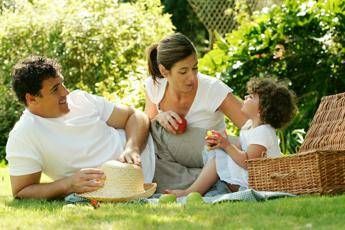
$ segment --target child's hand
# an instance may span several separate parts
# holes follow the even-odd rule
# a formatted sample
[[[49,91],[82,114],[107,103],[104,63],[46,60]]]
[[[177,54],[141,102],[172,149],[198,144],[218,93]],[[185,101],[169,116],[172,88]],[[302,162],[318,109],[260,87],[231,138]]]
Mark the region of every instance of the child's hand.
[[[206,132],[208,133],[207,134],[205,138],[206,142],[206,144],[209,150],[214,150],[212,149],[220,148],[225,149],[230,143],[227,138],[227,135],[225,131],[224,132],[224,136],[220,133],[214,130],[210,130]]]

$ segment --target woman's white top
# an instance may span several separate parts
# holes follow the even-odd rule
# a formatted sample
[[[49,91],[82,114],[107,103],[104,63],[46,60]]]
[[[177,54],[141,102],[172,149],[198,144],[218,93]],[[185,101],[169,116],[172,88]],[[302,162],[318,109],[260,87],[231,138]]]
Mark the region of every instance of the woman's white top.
[[[224,114],[217,110],[228,94],[232,92],[231,88],[217,78],[212,77],[199,73],[198,74],[198,86],[196,94],[193,102],[186,116],[185,117],[190,127],[196,127],[208,129],[225,130]],[[148,96],[152,103],[153,103],[157,106],[157,110],[160,111],[159,105],[163,98],[168,84],[167,78],[157,78],[158,82],[154,83],[153,79],[150,77],[145,80],[146,91]]]

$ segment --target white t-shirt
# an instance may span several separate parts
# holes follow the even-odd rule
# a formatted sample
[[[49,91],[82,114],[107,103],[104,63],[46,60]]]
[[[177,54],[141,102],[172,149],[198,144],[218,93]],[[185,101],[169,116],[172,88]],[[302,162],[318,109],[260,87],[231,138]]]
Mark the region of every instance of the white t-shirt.
[[[212,128],[218,130],[225,130],[224,114],[220,111],[216,111],[228,94],[232,92],[232,89],[218,79],[205,75],[198,73],[198,86],[195,98],[185,118],[187,121],[189,126],[203,128],[207,129]],[[159,104],[163,98],[168,83],[166,78],[157,79],[158,83],[154,84],[153,80],[150,76],[149,78],[147,78],[145,83],[146,87],[146,91],[149,98],[157,107],[157,110],[160,111]]]
[[[6,148],[6,158],[8,161],[10,175],[15,176],[25,175],[35,173],[41,171],[50,177],[55,180],[68,176],[83,168],[98,167],[106,161],[116,159],[122,152],[125,146],[126,138],[124,130],[114,128],[107,125],[106,122],[114,109],[114,105],[102,97],[92,95],[80,90],[76,90],[67,95],[67,99],[70,110],[67,114],[57,118],[43,118],[32,113],[26,109],[10,133]],[[145,182],[151,182],[153,178],[155,161],[154,154],[153,141],[150,136],[147,146],[141,155]]]
[[[279,142],[274,128],[270,125],[266,124],[262,125],[252,128],[252,121],[249,119],[241,129],[240,132],[239,140],[243,151],[247,151],[249,145],[256,144],[266,147],[267,157],[276,157],[282,155],[279,146]],[[243,188],[248,188],[248,171],[238,165],[227,153],[219,149],[215,149],[213,154],[216,158],[216,163],[217,173],[220,179],[228,183],[240,185]]]

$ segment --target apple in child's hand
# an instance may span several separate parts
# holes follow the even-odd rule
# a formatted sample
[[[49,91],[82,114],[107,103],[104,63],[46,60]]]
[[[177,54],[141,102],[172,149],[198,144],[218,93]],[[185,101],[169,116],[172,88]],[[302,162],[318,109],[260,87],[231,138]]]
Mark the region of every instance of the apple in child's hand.
[[[164,194],[160,196],[159,201],[160,204],[165,204],[172,203],[176,202],[176,195],[172,194]]]
[[[222,136],[217,132],[213,130],[208,130],[206,134],[208,138],[209,137],[213,135],[214,135],[218,138]]]
[[[187,120],[183,117],[181,117],[181,122],[178,122],[177,120],[178,128],[177,127],[176,132],[177,134],[181,134],[184,133],[187,127]]]
[[[208,130],[206,134],[207,137],[212,137],[210,136],[215,135],[218,139],[220,136],[221,135],[213,130]],[[217,144],[209,144],[210,147],[212,147],[216,145]]]

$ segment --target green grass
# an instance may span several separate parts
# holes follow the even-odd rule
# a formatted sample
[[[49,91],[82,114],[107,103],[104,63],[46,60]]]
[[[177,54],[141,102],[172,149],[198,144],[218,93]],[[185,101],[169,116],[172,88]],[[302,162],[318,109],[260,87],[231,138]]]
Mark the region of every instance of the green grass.
[[[132,204],[118,204],[102,203],[100,208],[94,209],[88,205],[67,206],[63,201],[23,200],[15,200],[11,197],[8,173],[6,168],[0,168],[0,229],[145,229],[149,228],[174,229],[198,229],[202,228],[223,229],[278,229],[342,229],[345,224],[344,216],[345,210],[345,195],[333,196],[303,196],[292,198],[285,198],[262,202],[228,202],[214,205],[208,204],[203,204],[191,206],[184,206],[176,204],[168,205]]]

